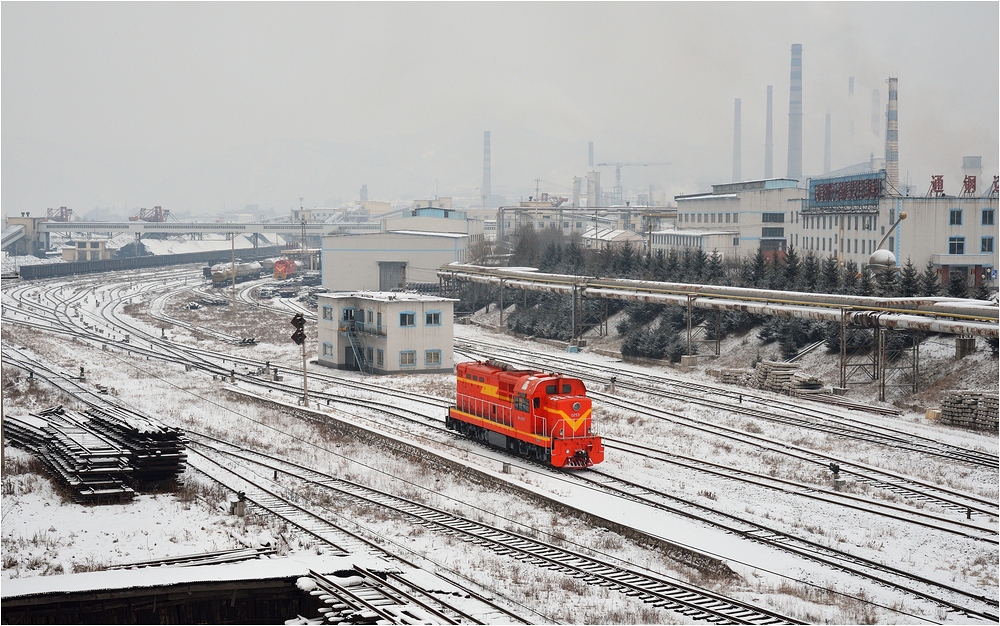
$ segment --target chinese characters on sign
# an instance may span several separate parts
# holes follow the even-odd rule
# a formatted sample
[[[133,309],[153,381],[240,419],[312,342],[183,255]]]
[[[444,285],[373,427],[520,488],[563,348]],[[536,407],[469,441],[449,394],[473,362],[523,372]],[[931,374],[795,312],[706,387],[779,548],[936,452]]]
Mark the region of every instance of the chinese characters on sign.
[[[964,177],[963,188],[963,194],[967,194],[974,195],[977,189],[977,180],[976,176],[972,175],[967,175]]]
[[[851,180],[818,184],[814,186],[813,202],[818,204],[842,201],[875,200],[881,196],[882,192],[881,179],[871,178],[869,179]]]
[[[937,195],[942,195],[944,191],[943,179],[943,175],[932,175],[931,180],[930,193]]]

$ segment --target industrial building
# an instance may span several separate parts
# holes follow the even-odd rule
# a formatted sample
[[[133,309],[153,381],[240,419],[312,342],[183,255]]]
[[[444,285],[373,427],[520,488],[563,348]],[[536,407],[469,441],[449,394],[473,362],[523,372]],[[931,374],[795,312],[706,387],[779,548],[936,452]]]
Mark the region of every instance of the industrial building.
[[[319,295],[318,300],[318,363],[325,366],[377,374],[405,372],[446,373],[453,371],[453,308],[455,300],[406,292],[362,292],[355,291]]]
[[[484,241],[483,224],[478,220],[469,220],[464,212],[440,208],[417,208],[400,213],[398,217],[384,217],[381,231],[367,234],[346,234],[324,237],[322,254],[323,286],[332,291],[372,290],[383,291],[405,289],[416,283],[437,284],[436,270],[441,266],[453,262],[466,262],[469,248]]]
[[[781,253],[787,248],[790,232],[807,192],[799,187],[794,179],[778,178],[712,185],[712,193],[706,193],[676,196],[677,210],[676,228],[679,233],[713,231],[725,232],[730,239],[726,248],[734,248],[730,253],[753,254],[760,248],[767,255]],[[654,237],[654,248],[683,250],[686,246],[657,244]],[[701,241],[706,245],[720,243],[711,237],[702,236]],[[703,249],[708,255],[713,249]]]

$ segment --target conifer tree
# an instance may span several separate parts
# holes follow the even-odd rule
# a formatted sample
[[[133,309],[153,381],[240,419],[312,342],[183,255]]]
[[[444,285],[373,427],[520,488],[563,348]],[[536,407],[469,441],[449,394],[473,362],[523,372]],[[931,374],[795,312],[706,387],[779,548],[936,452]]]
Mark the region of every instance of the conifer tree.
[[[920,294],[920,281],[919,274],[909,257],[903,266],[900,272],[899,283],[899,295],[902,297],[914,297]]]
[[[848,294],[858,294],[858,285],[860,274],[857,263],[850,259],[845,265],[843,273],[843,277],[842,292]]]
[[[820,263],[811,250],[804,257],[802,273],[801,288],[804,292],[815,293],[819,287],[821,270]]]
[[[823,262],[819,284],[820,290],[825,293],[840,293],[842,289],[841,282],[841,269],[836,259],[829,255]]]
[[[784,280],[781,288],[787,290],[799,290],[800,268],[799,256],[793,245],[789,245],[786,251],[785,257],[783,265]]]
[[[968,298],[968,287],[966,275],[964,271],[953,269],[949,274],[949,279],[947,289],[947,294],[952,297],[961,298]]]
[[[931,297],[940,295],[941,291],[941,286],[939,280],[938,273],[932,261],[928,260],[925,270],[920,274],[920,296]]]
[[[898,292],[898,285],[897,274],[894,267],[876,275],[876,286],[875,291],[878,296],[888,298],[897,296]]]
[[[705,266],[704,279],[705,283],[715,285],[722,284],[724,276],[722,258],[717,249],[709,256]]]
[[[871,272],[866,269],[861,269],[860,274],[855,293],[856,295],[871,296],[875,294],[876,284],[872,277]]]
[[[767,272],[768,266],[767,261],[759,247],[755,254],[751,259],[750,264],[750,278],[752,282],[751,287],[758,288],[767,288]]]

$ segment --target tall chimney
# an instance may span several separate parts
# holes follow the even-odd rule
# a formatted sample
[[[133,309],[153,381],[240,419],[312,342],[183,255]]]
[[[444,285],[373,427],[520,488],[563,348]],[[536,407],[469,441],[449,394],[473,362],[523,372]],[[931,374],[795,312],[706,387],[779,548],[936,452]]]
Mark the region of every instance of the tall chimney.
[[[594,143],[591,141],[588,148],[588,166],[593,169],[594,166]]]
[[[733,182],[739,182],[742,180],[741,169],[741,99],[736,97],[734,107],[734,125],[733,160]]]
[[[825,122],[824,160],[823,173],[828,175],[831,170],[831,113],[827,110]]]
[[[874,89],[872,93],[871,131],[877,137],[881,137],[881,119],[882,113],[881,108],[880,93],[880,89]]]
[[[769,84],[767,88],[766,113],[765,148],[764,167],[764,178],[773,178],[773,150],[772,97],[773,87]]]
[[[484,131],[484,146],[483,169],[482,198],[482,203],[483,209],[491,209],[491,158],[490,135],[490,131]]]
[[[802,179],[802,44],[792,44],[791,50],[790,89],[789,112],[788,153],[787,178],[798,180]]]
[[[897,193],[899,189],[898,134],[898,113],[897,90],[898,78],[891,77],[887,80],[889,87],[889,96],[887,114],[885,143],[886,177],[887,183]]]

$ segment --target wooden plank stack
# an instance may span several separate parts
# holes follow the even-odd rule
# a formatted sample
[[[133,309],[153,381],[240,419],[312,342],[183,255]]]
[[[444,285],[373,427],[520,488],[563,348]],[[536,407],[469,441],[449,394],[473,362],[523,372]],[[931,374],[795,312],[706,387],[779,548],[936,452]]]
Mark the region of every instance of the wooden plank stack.
[[[800,366],[795,364],[785,362],[763,361],[757,364],[750,386],[779,393],[788,393],[792,387],[792,378]]]
[[[951,390],[943,393],[941,407],[941,422],[947,424],[974,430],[998,431],[998,394],[966,390]]]

